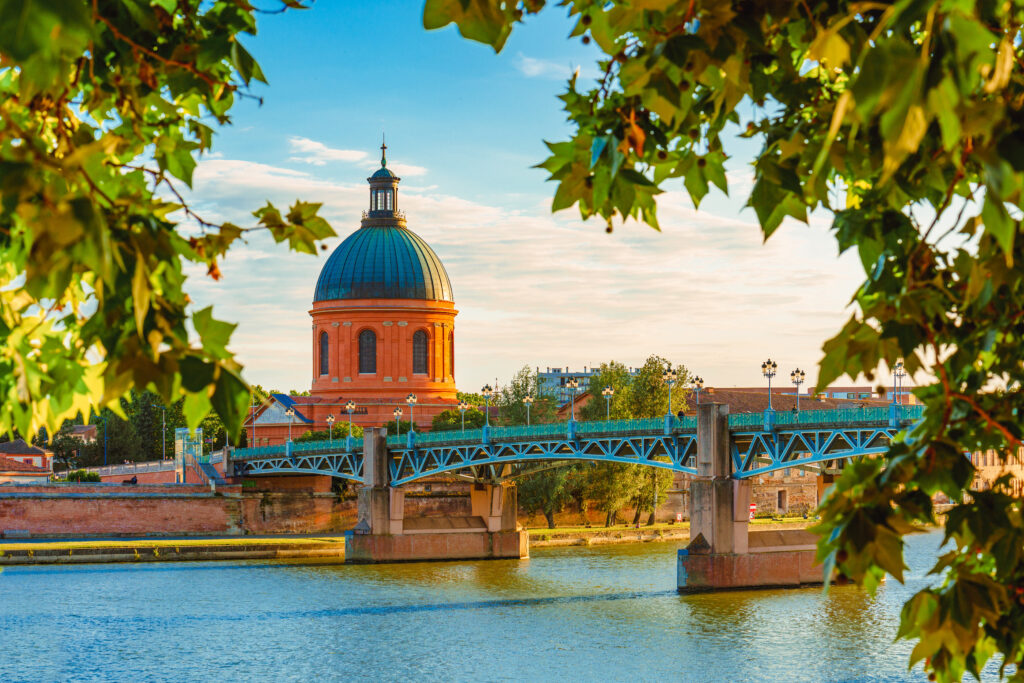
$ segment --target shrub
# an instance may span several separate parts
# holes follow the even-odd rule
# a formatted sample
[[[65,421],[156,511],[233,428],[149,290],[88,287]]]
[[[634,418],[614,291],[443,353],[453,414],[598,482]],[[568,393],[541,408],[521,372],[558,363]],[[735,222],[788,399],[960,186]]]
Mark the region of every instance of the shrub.
[[[85,482],[100,482],[101,480],[100,475],[96,472],[85,470],[73,470],[75,471],[68,472],[65,478],[66,481]]]

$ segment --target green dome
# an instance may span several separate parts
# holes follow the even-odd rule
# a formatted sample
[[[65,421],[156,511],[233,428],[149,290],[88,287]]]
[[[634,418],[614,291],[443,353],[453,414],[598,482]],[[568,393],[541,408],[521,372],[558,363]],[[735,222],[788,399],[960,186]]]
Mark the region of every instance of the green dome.
[[[407,228],[396,225],[385,226],[364,226],[347,237],[334,251],[321,271],[315,290],[314,302],[333,300],[371,299],[378,298],[454,301],[449,279],[441,260],[425,241]]]

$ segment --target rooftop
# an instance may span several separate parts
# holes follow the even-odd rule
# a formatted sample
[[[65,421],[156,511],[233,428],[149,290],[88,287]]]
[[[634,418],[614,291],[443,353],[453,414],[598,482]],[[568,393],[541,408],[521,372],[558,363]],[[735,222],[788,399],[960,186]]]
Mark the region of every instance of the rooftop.
[[[27,455],[38,456],[47,454],[46,450],[27,444],[23,439],[19,438],[11,441],[0,443],[0,455]]]

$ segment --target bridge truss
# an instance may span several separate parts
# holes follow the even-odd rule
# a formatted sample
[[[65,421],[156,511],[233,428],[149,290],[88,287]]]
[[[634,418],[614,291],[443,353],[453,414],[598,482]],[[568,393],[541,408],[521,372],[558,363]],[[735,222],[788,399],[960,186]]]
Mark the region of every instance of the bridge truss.
[[[696,433],[662,434],[664,433],[567,438],[558,438],[490,443],[473,443],[450,445],[438,444],[412,448],[390,449],[392,485],[401,485],[421,478],[446,473],[467,471],[487,472],[486,480],[505,480],[550,467],[553,461],[581,460],[643,465],[696,474]]]
[[[439,474],[451,474],[476,481],[499,482],[555,466],[566,461],[611,462],[655,467],[696,475],[697,435],[694,429],[675,429],[645,433],[528,437],[495,440],[461,439],[454,433],[452,441],[421,444],[407,441],[404,445],[389,445],[390,484],[396,486]],[[788,468],[800,468],[816,474],[839,471],[847,458],[883,453],[904,426],[868,424],[851,424],[843,426],[796,426],[767,429],[756,427],[735,427],[729,432],[734,477],[740,479],[753,477]],[[318,474],[362,482],[362,449],[342,446],[343,441],[321,449],[259,454],[236,459],[236,465],[245,475]]]
[[[236,471],[249,476],[287,474],[306,474],[327,475],[362,483],[363,455],[361,451],[344,452],[333,449],[326,449],[322,452],[302,452],[282,453],[242,459],[236,461]]]

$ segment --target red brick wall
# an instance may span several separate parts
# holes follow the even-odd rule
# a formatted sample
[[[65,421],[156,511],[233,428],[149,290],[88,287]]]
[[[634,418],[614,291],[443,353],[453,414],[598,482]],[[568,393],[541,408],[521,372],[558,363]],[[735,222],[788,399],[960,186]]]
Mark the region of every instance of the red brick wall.
[[[162,535],[180,534],[191,535],[237,533],[239,529],[239,500],[196,494],[189,498],[149,497],[118,497],[108,496],[88,498],[73,497],[47,498],[0,498],[0,530],[26,530],[35,536]]]

